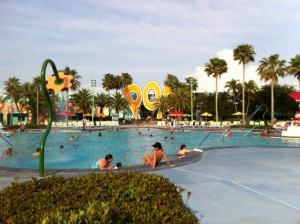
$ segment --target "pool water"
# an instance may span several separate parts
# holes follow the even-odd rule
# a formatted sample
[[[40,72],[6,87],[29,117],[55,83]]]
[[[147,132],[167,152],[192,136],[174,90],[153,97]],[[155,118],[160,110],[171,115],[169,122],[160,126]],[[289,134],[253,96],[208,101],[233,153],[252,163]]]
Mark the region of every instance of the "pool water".
[[[141,128],[139,131],[143,134],[139,136],[137,130],[111,130],[101,131],[102,136],[100,137],[98,132],[50,132],[45,145],[45,169],[89,169],[98,159],[103,158],[109,153],[113,155],[114,159],[113,163],[114,165],[118,162],[122,162],[123,166],[142,164],[144,154],[151,154],[153,149],[152,145],[157,141],[161,143],[168,156],[171,160],[176,158],[175,154],[178,152],[181,144],[186,144],[188,149],[230,146],[269,146],[300,147],[300,140],[292,140],[287,144],[285,140],[280,138],[274,139],[267,139],[261,138],[259,133],[240,131],[234,131],[232,136],[228,137],[224,137],[224,133],[216,132],[211,133],[198,131],[173,132],[157,129],[145,129]],[[18,168],[28,168],[39,169],[39,158],[31,156],[39,146],[43,133],[24,132],[5,138],[13,145],[14,151],[13,156],[9,157],[5,156],[5,149],[10,145],[0,137],[0,166]],[[73,141],[69,139],[75,134],[79,137]],[[60,151],[60,145],[64,145],[64,151]]]

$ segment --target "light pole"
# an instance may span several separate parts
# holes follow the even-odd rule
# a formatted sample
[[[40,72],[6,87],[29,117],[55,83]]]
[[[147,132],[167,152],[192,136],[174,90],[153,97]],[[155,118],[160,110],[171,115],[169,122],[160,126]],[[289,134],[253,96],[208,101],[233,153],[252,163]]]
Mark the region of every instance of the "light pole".
[[[92,105],[92,124],[94,124],[94,87],[96,87],[96,80],[93,80],[92,78],[91,83],[92,88],[93,86],[93,90]]]

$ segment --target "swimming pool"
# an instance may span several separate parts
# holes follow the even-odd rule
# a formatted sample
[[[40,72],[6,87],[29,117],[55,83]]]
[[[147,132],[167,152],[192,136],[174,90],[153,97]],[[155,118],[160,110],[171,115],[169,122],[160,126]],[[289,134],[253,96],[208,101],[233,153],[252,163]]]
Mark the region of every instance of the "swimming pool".
[[[171,160],[175,158],[181,144],[186,144],[188,149],[199,148],[199,144],[206,138],[200,148],[235,146],[269,146],[300,147],[300,141],[291,141],[287,144],[284,139],[279,138],[275,139],[267,139],[261,138],[259,133],[243,131],[233,131],[233,135],[229,137],[223,137],[224,133],[216,132],[191,131],[183,131],[173,132],[157,129],[140,128],[139,130],[142,134],[139,136],[137,130],[111,130],[88,132],[50,132],[45,147],[45,169],[90,169],[92,164],[109,153],[114,156],[113,165],[120,161],[124,166],[142,164],[144,153],[152,153],[153,148],[152,146],[156,141],[160,142]],[[31,156],[39,146],[43,133],[25,132],[6,138],[13,145],[14,151],[13,156],[9,157],[4,156],[4,151],[10,145],[0,138],[1,149],[0,166],[18,168],[28,168],[39,169],[39,158]],[[71,142],[70,138],[74,135],[78,135],[77,139]],[[64,144],[64,151],[60,151],[59,146]],[[98,136],[101,131],[102,137]]]

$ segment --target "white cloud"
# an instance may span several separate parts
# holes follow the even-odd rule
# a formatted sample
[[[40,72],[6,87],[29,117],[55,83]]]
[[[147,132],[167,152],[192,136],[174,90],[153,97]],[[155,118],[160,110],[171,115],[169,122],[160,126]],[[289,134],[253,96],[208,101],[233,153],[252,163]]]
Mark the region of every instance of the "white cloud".
[[[224,49],[216,53],[217,57],[226,61],[228,66],[228,70],[227,73],[222,74],[221,79],[218,80],[218,88],[219,92],[226,91],[224,87],[225,87],[227,81],[229,81],[233,79],[238,80],[242,83],[243,77],[242,65],[239,64],[238,61],[234,61],[233,56],[233,50],[229,49]],[[202,92],[215,92],[216,87],[215,84],[215,78],[211,76],[209,78],[204,71],[205,67],[200,65],[195,68],[194,73],[184,76],[184,78],[189,77],[193,77],[198,80],[198,87],[197,91]],[[256,71],[258,67],[258,63],[250,63],[246,65],[245,82],[252,80],[254,80],[259,87],[269,84],[260,79],[260,77]],[[298,88],[298,81],[291,76],[287,76],[283,78],[279,78],[278,82],[281,86],[285,84],[295,86],[293,87]]]
[[[228,69],[227,73],[222,74],[221,79],[218,80],[218,88],[219,92],[225,91],[224,87],[225,87],[227,81],[229,81],[233,79],[238,80],[242,83],[243,78],[242,65],[239,65],[238,61],[233,61],[233,50],[227,49],[223,49],[222,51],[218,52],[216,57],[223,59],[227,62]],[[203,92],[215,92],[216,88],[215,78],[211,76],[209,78],[204,71],[205,67],[203,66],[197,66],[194,73],[187,76],[195,77],[198,81],[198,90],[196,91]],[[254,80],[259,87],[264,84],[260,79],[256,72],[257,66],[252,64],[246,65],[245,82],[247,82],[250,80]]]

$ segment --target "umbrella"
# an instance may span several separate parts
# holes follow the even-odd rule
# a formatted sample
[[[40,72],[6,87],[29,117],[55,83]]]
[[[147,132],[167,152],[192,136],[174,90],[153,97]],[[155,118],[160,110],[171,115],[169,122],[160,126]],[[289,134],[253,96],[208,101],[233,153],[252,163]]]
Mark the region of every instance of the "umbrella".
[[[297,101],[300,101],[300,92],[296,92],[288,94],[289,96]]]
[[[213,115],[207,112],[205,112],[200,115],[202,116],[206,116],[204,117],[212,116],[213,116]]]
[[[205,112],[201,114],[201,116],[205,116],[206,117],[206,121],[207,121],[207,117],[213,116],[213,115],[207,112]]]
[[[170,112],[171,113],[167,116],[186,116],[186,114],[180,111],[174,111]]]
[[[69,111],[59,111],[61,112],[57,112],[56,115],[61,116],[76,116],[73,112]]]
[[[237,116],[239,116],[243,115],[243,113],[238,111],[239,112],[237,112],[231,115]]]
[[[83,114],[83,117],[89,116],[90,117],[93,115],[89,113],[85,114]]]

